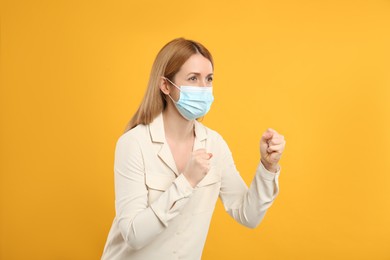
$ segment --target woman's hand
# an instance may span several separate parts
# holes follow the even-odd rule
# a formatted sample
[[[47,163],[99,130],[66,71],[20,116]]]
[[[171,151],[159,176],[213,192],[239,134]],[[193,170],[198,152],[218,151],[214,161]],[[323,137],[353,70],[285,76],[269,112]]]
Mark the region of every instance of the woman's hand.
[[[262,136],[260,143],[260,147],[261,161],[267,170],[275,173],[279,170],[278,163],[281,157],[283,151],[285,147],[286,142],[283,135],[281,135],[274,130],[270,128],[269,127],[265,133]]]
[[[212,158],[212,154],[211,153],[207,153],[206,149],[198,149],[192,153],[191,157],[183,173],[192,186],[193,187],[194,187],[202,180],[209,170],[210,168],[210,159]]]

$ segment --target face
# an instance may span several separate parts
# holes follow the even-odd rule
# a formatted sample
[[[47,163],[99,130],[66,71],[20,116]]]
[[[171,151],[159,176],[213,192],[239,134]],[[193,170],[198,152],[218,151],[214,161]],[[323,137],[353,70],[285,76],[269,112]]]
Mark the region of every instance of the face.
[[[177,72],[172,80],[178,87],[183,86],[211,87],[213,79],[213,68],[211,62],[206,58],[200,54],[194,54],[184,63],[178,72]],[[179,99],[180,91],[166,80],[164,80],[162,86],[160,87],[164,94],[168,94],[176,101]]]

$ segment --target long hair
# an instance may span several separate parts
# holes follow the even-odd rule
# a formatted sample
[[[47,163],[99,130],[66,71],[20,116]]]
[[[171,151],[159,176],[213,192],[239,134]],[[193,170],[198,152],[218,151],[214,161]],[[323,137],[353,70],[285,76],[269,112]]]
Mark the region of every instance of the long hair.
[[[183,64],[194,54],[199,53],[210,61],[213,67],[214,67],[211,53],[201,44],[195,41],[189,40],[182,38],[177,38],[166,44],[158,53],[152,67],[146,93],[139,107],[127,125],[124,132],[126,132],[140,124],[146,125],[152,122],[154,118],[162,112],[167,105],[167,101],[165,100],[164,95],[159,88],[159,84],[162,76],[172,80],[175,75],[180,69]]]

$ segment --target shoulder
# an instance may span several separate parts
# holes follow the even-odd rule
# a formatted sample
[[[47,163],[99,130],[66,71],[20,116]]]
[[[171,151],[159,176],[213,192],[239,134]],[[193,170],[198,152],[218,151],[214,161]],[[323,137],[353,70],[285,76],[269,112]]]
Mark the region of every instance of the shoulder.
[[[137,126],[131,129],[119,136],[116,143],[117,146],[121,146],[126,145],[124,146],[131,144],[138,145],[140,140],[147,136],[147,126],[143,125],[137,125]]]
[[[115,146],[115,166],[116,172],[121,173],[128,172],[128,169],[143,169],[143,156],[142,143],[138,140],[140,140],[143,133],[143,129],[146,126],[138,126],[122,134],[118,139]]]

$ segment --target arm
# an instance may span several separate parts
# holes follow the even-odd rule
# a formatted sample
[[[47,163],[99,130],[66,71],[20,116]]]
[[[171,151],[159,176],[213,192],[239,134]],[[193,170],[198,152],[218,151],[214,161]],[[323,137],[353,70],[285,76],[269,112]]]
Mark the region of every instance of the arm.
[[[158,199],[148,206],[148,191],[145,184],[145,175],[143,158],[141,149],[136,138],[130,135],[122,135],[116,144],[114,170],[115,176],[115,205],[119,228],[124,239],[131,248],[136,249],[140,249],[146,245],[165,229],[173,218],[178,215],[184,204],[188,201],[188,197],[192,194],[193,189],[184,176],[180,175],[173,183]]]
[[[222,160],[224,164],[222,175],[222,180],[220,193],[220,197],[224,205],[226,211],[238,222],[250,228],[255,228],[262,220],[267,210],[272,204],[279,192],[278,178],[280,174],[280,169],[275,173],[268,171],[260,161],[254,177],[248,190],[248,188],[236,169],[230,150],[224,140],[222,139],[224,155]]]

